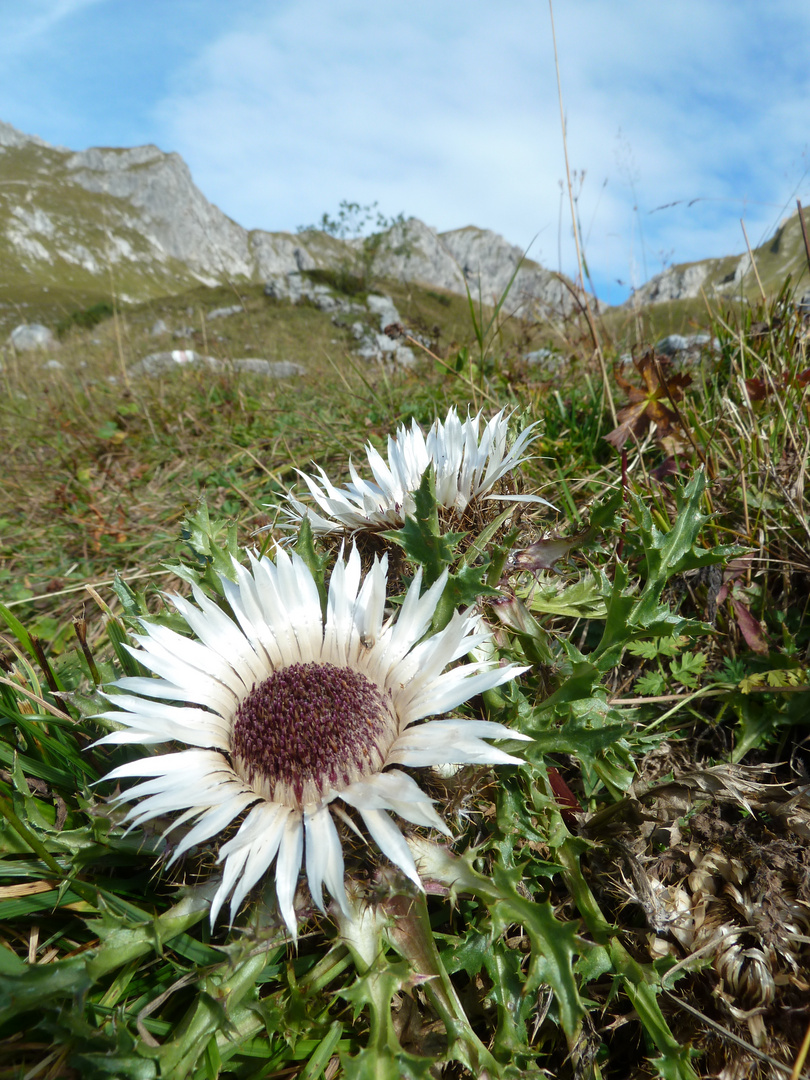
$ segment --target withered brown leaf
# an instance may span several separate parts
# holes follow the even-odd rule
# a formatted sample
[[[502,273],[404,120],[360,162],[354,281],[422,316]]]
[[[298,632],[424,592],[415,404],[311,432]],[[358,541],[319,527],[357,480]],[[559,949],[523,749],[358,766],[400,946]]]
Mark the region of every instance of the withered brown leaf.
[[[656,424],[656,439],[671,453],[686,448],[678,413],[664,402],[677,402],[683,398],[683,391],[693,381],[688,373],[674,371],[672,361],[657,355],[651,349],[639,358],[633,357],[633,363],[644,383],[643,387],[635,386],[626,379],[618,365],[613,368],[617,382],[628,398],[628,403],[617,412],[618,426],[604,438],[615,447],[620,449],[632,434],[637,439],[643,438],[652,423]]]
[[[540,570],[554,570],[556,562],[567,555],[574,548],[582,545],[586,540],[590,539],[590,528],[576,535],[566,538],[551,536],[539,540],[525,548],[514,551],[508,556],[507,566],[510,570],[534,572]]]

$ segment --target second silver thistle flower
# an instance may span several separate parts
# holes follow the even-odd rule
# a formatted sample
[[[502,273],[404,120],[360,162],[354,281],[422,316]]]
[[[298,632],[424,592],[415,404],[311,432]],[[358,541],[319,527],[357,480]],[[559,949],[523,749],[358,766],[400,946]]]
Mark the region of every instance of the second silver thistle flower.
[[[323,535],[340,532],[376,531],[399,528],[415,509],[414,495],[431,463],[434,467],[437,502],[451,517],[460,518],[475,501],[493,499],[553,506],[537,495],[496,493],[492,490],[500,480],[527,460],[526,451],[537,437],[536,423],[528,427],[508,446],[508,424],[510,413],[503,409],[482,426],[482,412],[462,422],[453,406],[444,421],[436,420],[426,436],[414,420],[409,430],[404,424],[388,439],[387,460],[369,443],[365,450],[374,481],[363,479],[350,461],[349,468],[352,482],[342,487],[334,486],[321,466],[316,466],[319,479],[299,470],[317,509],[290,494],[283,510],[287,517],[286,527],[297,527],[308,516],[313,532]]]

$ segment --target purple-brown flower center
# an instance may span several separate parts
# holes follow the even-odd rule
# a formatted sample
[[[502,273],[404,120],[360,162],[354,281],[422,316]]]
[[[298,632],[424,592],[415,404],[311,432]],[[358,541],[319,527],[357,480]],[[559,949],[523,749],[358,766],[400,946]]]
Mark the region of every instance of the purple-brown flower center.
[[[326,663],[296,663],[275,672],[253,688],[237,709],[232,736],[232,750],[238,772],[267,798],[301,805],[319,798],[329,789],[341,790],[359,778],[382,768],[395,724],[390,694],[386,695],[359,671]]]

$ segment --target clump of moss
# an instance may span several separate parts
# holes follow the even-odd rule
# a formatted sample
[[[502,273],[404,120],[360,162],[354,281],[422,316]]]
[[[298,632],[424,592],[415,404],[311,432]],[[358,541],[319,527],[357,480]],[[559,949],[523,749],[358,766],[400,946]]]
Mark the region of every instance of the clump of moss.
[[[339,267],[335,268],[322,268],[305,271],[303,275],[313,283],[325,285],[346,296],[355,296],[368,292],[368,283],[365,278],[346,267]]]
[[[58,322],[56,328],[57,335],[62,339],[72,328],[77,327],[83,329],[91,329],[103,321],[114,315],[114,307],[108,301],[100,301],[86,308],[75,310]]]

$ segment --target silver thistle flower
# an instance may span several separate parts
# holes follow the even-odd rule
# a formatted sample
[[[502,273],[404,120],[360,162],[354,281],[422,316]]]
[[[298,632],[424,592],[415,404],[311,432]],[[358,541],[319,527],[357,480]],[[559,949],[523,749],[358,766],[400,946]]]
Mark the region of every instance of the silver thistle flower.
[[[336,487],[318,465],[319,480],[299,470],[299,474],[308,488],[317,510],[290,494],[288,506],[283,508],[288,518],[287,527],[296,527],[308,515],[314,533],[325,534],[334,532],[399,528],[415,509],[414,496],[429,465],[434,465],[437,502],[453,516],[460,518],[475,500],[489,499],[551,505],[539,496],[493,494],[492,489],[499,480],[526,460],[525,452],[537,436],[534,424],[525,429],[511,447],[507,446],[508,413],[503,409],[482,427],[480,412],[462,423],[455,408],[450,408],[445,421],[435,421],[426,436],[414,420],[410,429],[401,424],[394,436],[389,436],[387,461],[369,444],[365,450],[374,481],[363,480],[351,462],[349,466],[352,482],[344,487]]]
[[[179,813],[171,827],[193,824],[174,850],[172,861],[194,846],[217,837],[243,812],[247,812],[236,833],[219,850],[224,875],[211,907],[212,924],[229,894],[231,921],[247,893],[274,863],[279,912],[294,937],[298,929],[293,901],[303,857],[313,902],[324,912],[323,885],[346,912],[343,851],[332,814],[346,818],[337,801],[353,808],[378,848],[420,888],[419,874],[404,838],[388,811],[416,824],[451,834],[416,781],[402,770],[454,763],[515,764],[520,760],[482,740],[527,738],[495,722],[457,718],[424,719],[451,711],[471,697],[514,678],[523,668],[486,662],[463,663],[447,669],[487,638],[474,614],[458,612],[441,632],[425,637],[446,581],[445,574],[420,597],[421,571],[417,572],[396,618],[384,619],[388,561],[377,559],[363,581],[358,551],[338,560],[331,576],[325,621],[315,581],[300,557],[278,550],[275,562],[250,556],[250,570],[235,563],[237,582],[221,579],[235,621],[195,586],[196,605],[177,595],[171,600],[198,640],[148,622],[133,654],[158,677],[122,677],[109,699],[117,708],[102,715],[125,726],[99,740],[109,744],[185,744],[186,749],[142,758],[114,769],[105,779],[143,778],[116,800],[131,803],[126,820],[134,827],[164,814]]]

